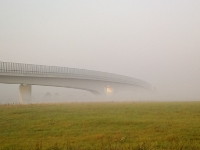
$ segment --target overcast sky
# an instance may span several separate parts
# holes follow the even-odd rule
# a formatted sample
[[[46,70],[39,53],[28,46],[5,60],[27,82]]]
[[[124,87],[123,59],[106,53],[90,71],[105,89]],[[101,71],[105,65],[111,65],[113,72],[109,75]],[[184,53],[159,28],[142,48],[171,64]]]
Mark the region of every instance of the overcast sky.
[[[83,0],[0,0],[0,61],[14,62],[72,67],[96,70],[120,74],[142,79],[152,84],[155,88],[157,92],[157,99],[165,99],[200,100],[200,0]],[[5,86],[0,84],[1,94],[5,93]],[[7,88],[12,87],[6,85]]]

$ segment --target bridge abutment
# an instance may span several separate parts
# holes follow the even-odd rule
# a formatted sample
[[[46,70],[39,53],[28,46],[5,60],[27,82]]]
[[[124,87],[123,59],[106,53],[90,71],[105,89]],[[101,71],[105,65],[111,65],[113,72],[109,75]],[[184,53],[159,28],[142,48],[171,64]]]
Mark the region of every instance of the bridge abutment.
[[[31,101],[31,85],[25,84],[20,84],[19,89],[19,93],[20,95],[19,100],[20,98],[20,103],[25,104],[32,102]]]

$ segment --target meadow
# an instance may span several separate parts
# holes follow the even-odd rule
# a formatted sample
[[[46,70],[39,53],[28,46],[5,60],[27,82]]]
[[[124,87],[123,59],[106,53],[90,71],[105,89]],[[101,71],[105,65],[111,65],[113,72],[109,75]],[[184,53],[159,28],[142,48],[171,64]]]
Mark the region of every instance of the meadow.
[[[54,104],[41,104],[19,105],[0,105],[0,150],[200,150],[200,102],[110,102],[104,103],[76,103]]]

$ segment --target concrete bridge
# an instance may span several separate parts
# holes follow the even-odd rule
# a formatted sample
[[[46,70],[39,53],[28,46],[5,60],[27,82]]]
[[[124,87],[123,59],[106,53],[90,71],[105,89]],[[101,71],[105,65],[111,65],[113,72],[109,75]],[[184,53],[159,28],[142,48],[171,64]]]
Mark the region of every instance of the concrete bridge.
[[[19,84],[20,100],[21,103],[30,102],[31,98],[31,85],[36,85],[51,86],[71,88],[86,90],[95,94],[101,94],[105,93],[108,94],[114,91],[126,90],[128,88],[149,88],[149,84],[141,80],[125,76],[109,73],[89,70],[72,68],[53,66],[36,65],[32,64],[27,64],[7,62],[0,62],[0,83],[11,84]]]

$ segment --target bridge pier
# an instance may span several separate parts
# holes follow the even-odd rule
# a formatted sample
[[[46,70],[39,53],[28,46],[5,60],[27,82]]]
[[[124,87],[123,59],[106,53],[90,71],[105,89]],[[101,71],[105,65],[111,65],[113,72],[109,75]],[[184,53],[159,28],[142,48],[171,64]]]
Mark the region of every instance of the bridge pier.
[[[20,98],[20,103],[24,104],[32,102],[31,101],[31,85],[24,84],[20,84],[19,89],[19,93],[20,95],[19,100]]]

